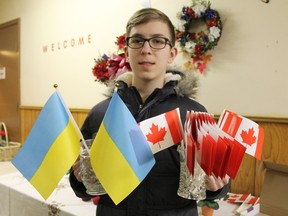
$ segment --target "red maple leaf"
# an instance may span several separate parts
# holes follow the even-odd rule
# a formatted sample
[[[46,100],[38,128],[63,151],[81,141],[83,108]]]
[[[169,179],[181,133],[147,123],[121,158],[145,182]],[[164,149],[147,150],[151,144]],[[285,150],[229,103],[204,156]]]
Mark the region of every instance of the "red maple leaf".
[[[154,146],[157,142],[159,146],[159,148],[161,148],[160,141],[163,141],[166,133],[165,127],[160,128],[160,131],[157,124],[156,126],[153,122],[152,125],[150,129],[150,130],[152,133],[149,132],[146,136],[148,141],[152,142]]]
[[[251,146],[253,144],[256,142],[256,136],[254,135],[255,131],[254,133],[254,128],[252,128],[254,127],[250,128],[249,127],[248,132],[243,130],[242,131],[240,135],[241,135],[243,142]]]

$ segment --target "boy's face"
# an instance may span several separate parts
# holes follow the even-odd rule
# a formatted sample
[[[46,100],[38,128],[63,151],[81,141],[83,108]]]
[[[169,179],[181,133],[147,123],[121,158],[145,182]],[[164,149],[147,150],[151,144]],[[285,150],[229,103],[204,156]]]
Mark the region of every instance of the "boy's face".
[[[129,62],[136,79],[143,79],[147,81],[152,80],[159,79],[159,81],[164,80],[166,69],[168,64],[172,63],[177,54],[177,49],[174,47],[171,48],[169,44],[166,44],[165,48],[161,49],[152,49],[146,40],[142,48],[136,49],[132,49],[127,47],[125,51],[127,59]],[[169,32],[168,25],[158,20],[154,20],[147,23],[138,25],[132,28],[129,36],[127,37],[131,37],[135,36],[147,39],[154,37],[164,37],[170,40],[170,36]]]

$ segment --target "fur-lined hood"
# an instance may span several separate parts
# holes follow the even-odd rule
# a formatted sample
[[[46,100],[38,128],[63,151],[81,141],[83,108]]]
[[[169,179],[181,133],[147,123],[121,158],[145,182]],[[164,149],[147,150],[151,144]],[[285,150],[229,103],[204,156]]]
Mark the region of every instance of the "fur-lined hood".
[[[198,87],[198,80],[194,74],[193,72],[182,72],[175,70],[167,70],[165,77],[165,84],[169,82],[170,81],[178,81],[174,88],[175,90],[177,95],[181,97],[185,96],[194,99],[196,99]],[[129,86],[133,85],[132,84],[132,79],[133,73],[131,72],[125,72],[117,77],[117,81],[116,79],[115,82],[123,81],[124,82]],[[114,87],[115,86],[113,82],[111,82],[108,86],[108,90],[104,95],[108,97],[113,95]]]

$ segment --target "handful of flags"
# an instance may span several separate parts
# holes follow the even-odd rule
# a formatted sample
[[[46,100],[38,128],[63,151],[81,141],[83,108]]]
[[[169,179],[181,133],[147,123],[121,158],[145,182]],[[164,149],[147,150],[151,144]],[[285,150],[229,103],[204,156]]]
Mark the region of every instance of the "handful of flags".
[[[198,162],[207,175],[213,174],[223,178],[227,173],[231,178],[235,178],[245,152],[260,160],[264,137],[263,129],[253,121],[226,110],[222,113],[217,126],[211,114],[188,111],[183,129],[178,108],[143,121],[138,124],[118,94],[114,92],[108,108],[92,146],[90,154],[92,167],[104,188],[116,205],[124,199],[139,185],[155,164],[154,154],[182,141],[185,143],[187,167],[193,176],[194,162]],[[59,182],[75,161],[79,154],[80,141],[83,137],[70,112],[57,90],[49,99],[44,106],[38,117],[23,146],[11,162],[35,188],[44,199],[48,198]]]
[[[227,110],[224,110],[217,125],[212,115],[208,113],[198,112],[187,112],[186,120],[184,126],[185,135],[184,135],[186,154],[186,163],[189,171],[193,176],[195,158],[207,175],[211,175],[212,173],[216,176],[222,178],[227,174],[232,178],[235,178],[240,166],[245,153],[248,153],[260,161],[264,138],[264,131],[259,125],[252,121],[239,115]]]

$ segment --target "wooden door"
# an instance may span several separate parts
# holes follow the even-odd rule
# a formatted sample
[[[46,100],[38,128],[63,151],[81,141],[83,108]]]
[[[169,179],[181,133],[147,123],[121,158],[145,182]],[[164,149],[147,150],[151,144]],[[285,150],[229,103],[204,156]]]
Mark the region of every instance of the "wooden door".
[[[19,109],[20,103],[20,73],[19,40],[19,31],[20,21],[21,20],[17,19],[0,25],[0,71],[2,74],[0,77],[0,120],[6,124],[8,132],[8,137],[10,141],[15,141],[20,142],[20,113]]]

